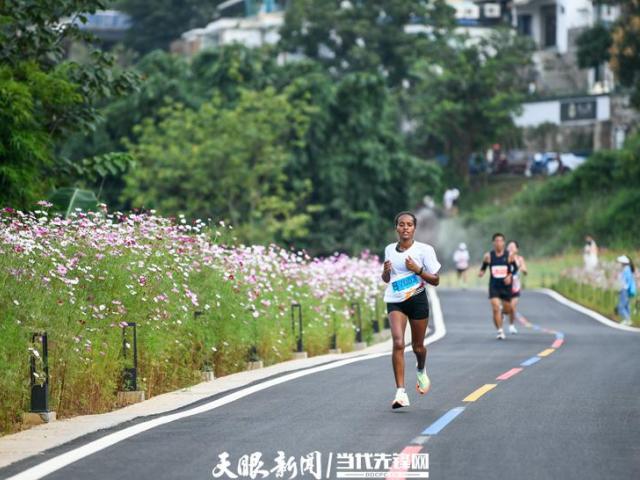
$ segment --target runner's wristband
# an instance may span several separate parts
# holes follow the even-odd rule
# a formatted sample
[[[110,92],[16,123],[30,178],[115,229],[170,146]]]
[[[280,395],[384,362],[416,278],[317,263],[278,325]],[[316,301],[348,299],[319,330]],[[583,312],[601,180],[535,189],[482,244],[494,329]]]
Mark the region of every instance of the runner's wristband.
[[[485,261],[483,261],[481,268],[482,271],[486,271],[486,270],[489,265],[489,263]]]
[[[424,269],[424,266],[423,266],[418,273],[419,277],[421,275]]]

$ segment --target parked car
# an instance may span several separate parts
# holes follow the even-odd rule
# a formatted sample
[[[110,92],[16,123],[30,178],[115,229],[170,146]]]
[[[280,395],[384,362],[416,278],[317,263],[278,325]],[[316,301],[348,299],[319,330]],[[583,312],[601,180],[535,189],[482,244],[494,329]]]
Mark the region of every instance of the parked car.
[[[563,171],[569,171],[574,170],[579,166],[586,161],[586,157],[569,152],[560,154],[560,162],[558,160],[558,152],[547,152],[541,153],[539,152],[534,155],[533,160],[530,164],[529,171],[531,175],[553,175],[559,173],[560,163],[561,161]]]
[[[531,160],[530,155],[526,150],[510,150],[507,154],[507,163],[506,167],[508,173],[519,174],[523,174],[526,170]]]
[[[564,153],[560,154],[560,158],[562,166],[565,171],[572,171],[581,165],[586,161],[586,157],[576,155],[572,153]],[[547,164],[547,175],[553,175],[557,173],[560,165],[556,157],[549,160]]]
[[[473,152],[468,159],[469,172],[471,175],[475,175],[484,173],[488,170],[488,166],[486,160],[482,154]]]

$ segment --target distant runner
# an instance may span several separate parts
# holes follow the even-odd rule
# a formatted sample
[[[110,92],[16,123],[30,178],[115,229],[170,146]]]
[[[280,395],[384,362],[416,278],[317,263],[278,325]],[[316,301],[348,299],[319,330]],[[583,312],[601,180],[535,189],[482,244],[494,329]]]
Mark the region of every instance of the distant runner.
[[[441,267],[434,249],[431,245],[413,240],[418,220],[411,212],[401,212],[394,219],[399,242],[390,243],[385,249],[382,278],[388,285],[384,294],[393,340],[392,362],[397,390],[391,408],[408,407],[410,403],[404,387],[404,342],[407,320],[410,321],[413,352],[417,360],[417,377],[416,390],[423,395],[430,389],[430,381],[426,372],[426,347],[424,343],[429,315],[429,305],[425,287],[427,283],[436,286],[440,283],[438,273]]]
[[[467,271],[469,266],[470,255],[465,242],[460,243],[453,256],[453,260],[456,268],[458,281],[466,285],[467,281]]]
[[[489,293],[489,298],[492,306],[493,318],[494,323],[497,330],[497,339],[506,339],[503,329],[503,323],[502,314],[511,314],[511,300],[512,296],[511,291],[512,275],[517,272],[517,266],[513,255],[510,255],[505,248],[505,238],[503,234],[499,233],[495,233],[492,238],[494,247],[492,251],[485,253],[480,271],[477,276],[482,277],[489,266],[490,268]]]
[[[517,241],[512,240],[507,243],[507,251],[513,256],[517,266],[517,270],[513,275],[512,279],[511,292],[512,293],[509,331],[512,334],[517,334],[517,329],[515,326],[515,320],[517,316],[517,306],[522,289],[520,274],[525,275],[527,274],[527,269],[525,260],[523,256],[519,255],[519,245]]]

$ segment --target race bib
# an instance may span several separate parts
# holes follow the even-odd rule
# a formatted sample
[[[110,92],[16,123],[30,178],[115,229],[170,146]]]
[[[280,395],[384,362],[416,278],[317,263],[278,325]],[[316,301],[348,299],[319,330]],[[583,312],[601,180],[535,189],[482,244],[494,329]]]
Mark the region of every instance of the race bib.
[[[394,281],[391,284],[394,292],[401,292],[420,284],[420,281],[417,275],[413,274]]]
[[[508,274],[508,266],[504,265],[493,265],[495,266],[491,266],[491,273],[494,278],[505,278]]]

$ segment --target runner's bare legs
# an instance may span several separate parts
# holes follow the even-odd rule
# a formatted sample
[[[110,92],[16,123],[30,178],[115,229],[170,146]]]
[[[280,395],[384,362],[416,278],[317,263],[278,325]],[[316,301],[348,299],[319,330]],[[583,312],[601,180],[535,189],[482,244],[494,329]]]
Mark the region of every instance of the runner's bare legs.
[[[412,334],[412,348],[417,360],[417,368],[420,369],[424,368],[426,359],[427,350],[424,341],[428,322],[428,318],[424,319],[418,320],[409,320]]]
[[[392,362],[396,383],[396,387],[400,388],[400,387],[404,388],[404,367],[405,331],[408,318],[402,312],[396,311],[389,312],[389,319],[391,330],[393,345],[392,358]]]
[[[501,299],[495,297],[490,299],[493,315],[493,320],[495,325],[497,329],[501,329],[503,323],[501,307]]]

